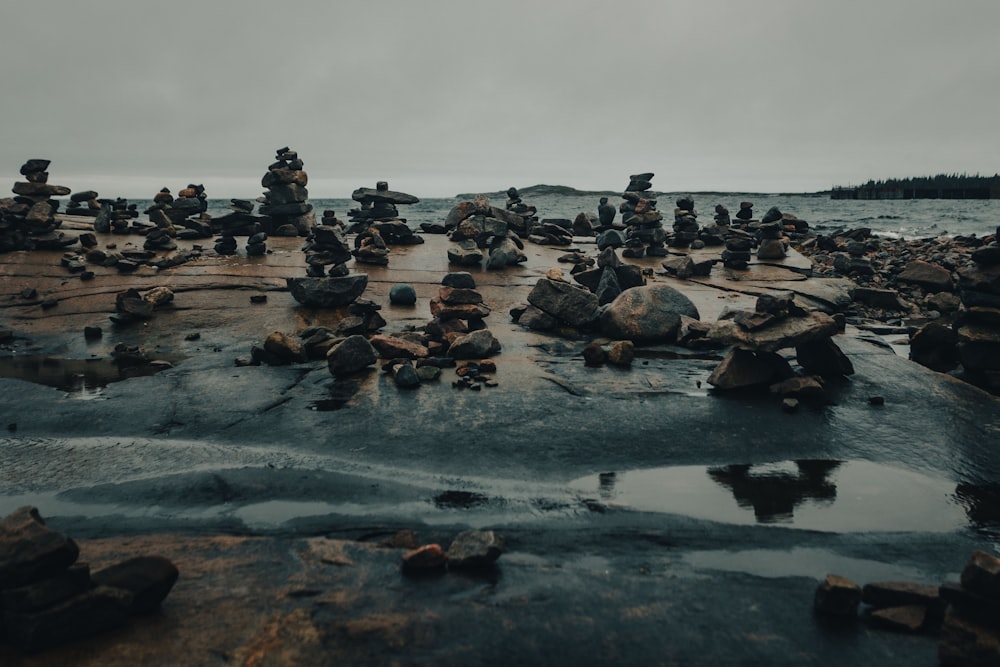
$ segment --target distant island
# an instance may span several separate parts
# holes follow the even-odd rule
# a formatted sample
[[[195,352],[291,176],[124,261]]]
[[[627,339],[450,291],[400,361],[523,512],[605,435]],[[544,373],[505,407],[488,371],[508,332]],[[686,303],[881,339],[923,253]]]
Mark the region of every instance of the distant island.
[[[620,197],[623,190],[603,190],[599,191],[587,190],[579,190],[569,186],[557,185],[536,184],[531,186],[517,188],[520,195],[525,198],[545,196],[565,196]],[[476,193],[463,193],[455,195],[455,199],[470,200],[479,194],[483,194],[492,199],[506,197],[506,189],[494,192]],[[684,191],[683,194],[698,195],[762,195],[767,193],[704,191]],[[801,194],[826,194],[824,193],[797,193]],[[655,192],[662,193],[667,191],[648,191],[651,193]]]
[[[928,177],[880,180],[870,180],[861,186],[836,186],[830,191],[831,199],[849,199],[866,200],[891,199],[1000,199],[1000,175],[988,176],[959,174],[946,175],[942,174]]]

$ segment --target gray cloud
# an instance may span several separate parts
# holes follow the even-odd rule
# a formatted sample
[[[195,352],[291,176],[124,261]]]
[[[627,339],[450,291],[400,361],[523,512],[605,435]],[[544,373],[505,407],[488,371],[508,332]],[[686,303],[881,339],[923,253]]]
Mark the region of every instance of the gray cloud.
[[[353,188],[387,178],[395,188],[429,196],[544,182],[617,190],[634,171],[655,171],[658,189],[809,191],[872,178],[964,171],[992,174],[999,170],[1000,136],[993,129],[998,99],[993,62],[1000,4],[989,1],[866,0],[826,3],[792,0],[665,2],[566,0],[487,2],[436,0],[254,2],[177,0],[168,4],[115,0],[27,5],[6,12],[0,57],[2,123],[0,141],[11,180],[26,157],[50,157],[52,181],[113,196],[148,197],[160,187],[205,182],[211,196],[251,196],[259,193],[259,179],[278,146],[292,145],[304,158],[314,196],[346,197]]]

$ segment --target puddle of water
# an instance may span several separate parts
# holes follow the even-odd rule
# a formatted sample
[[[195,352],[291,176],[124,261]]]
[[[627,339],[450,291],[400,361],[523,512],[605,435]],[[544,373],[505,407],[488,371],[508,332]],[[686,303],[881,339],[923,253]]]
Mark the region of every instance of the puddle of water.
[[[775,524],[801,529],[835,532],[949,532],[968,525],[969,518],[955,494],[956,483],[896,467],[863,461],[826,461],[802,460],[761,465],[683,466],[600,474],[573,481],[570,487],[582,494],[596,494],[602,503],[641,511],[670,513],[732,524]]]
[[[771,550],[757,549],[738,551],[699,551],[686,553],[683,557],[684,562],[694,568],[744,573],[765,578],[798,577],[821,578],[829,573],[834,573],[857,582],[884,581],[923,581],[927,579],[924,573],[916,569],[894,564],[846,557],[827,550],[814,548],[794,548],[790,550]]]
[[[76,359],[57,358],[44,355],[0,356],[0,377],[19,379],[51,387],[66,392],[69,398],[88,400],[102,398],[101,390],[109,384],[131,378],[152,375],[167,367],[165,364],[157,363],[131,367],[119,367],[113,360],[98,358]]]

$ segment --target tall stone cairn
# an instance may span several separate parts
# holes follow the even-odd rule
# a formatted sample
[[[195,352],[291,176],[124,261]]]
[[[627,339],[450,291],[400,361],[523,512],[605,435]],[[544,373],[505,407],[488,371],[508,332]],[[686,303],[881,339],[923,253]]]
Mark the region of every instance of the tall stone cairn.
[[[296,152],[285,146],[276,150],[276,161],[269,166],[267,172],[262,178],[261,184],[267,190],[262,197],[262,203],[259,209],[261,215],[270,217],[274,236],[307,236],[315,222],[315,217],[312,205],[308,203],[308,177],[303,168],[303,163]]]
[[[389,190],[388,181],[377,181],[375,189],[363,187],[355,190],[352,194],[352,199],[361,205],[348,211],[350,226],[347,232],[362,234],[368,232],[376,234],[388,245],[414,245],[423,243],[423,238],[413,233],[405,218],[400,217],[397,206],[420,203],[416,196],[401,192]]]
[[[993,391],[1000,391],[1000,226],[991,241],[972,252],[973,265],[958,269],[960,297],[963,305],[955,325],[958,343],[958,357],[963,368],[973,381]]]
[[[70,195],[71,191],[68,187],[48,184],[48,168],[50,161],[46,159],[30,159],[20,167],[20,173],[26,180],[15,182],[12,189],[14,197],[0,199],[0,252],[36,249],[59,249],[77,242],[77,238],[68,238],[61,232],[57,231],[61,223],[54,217],[60,203],[51,197]]]
[[[630,181],[622,195],[623,201],[618,209],[622,215],[622,222],[626,225],[628,238],[625,248],[622,252],[623,257],[641,258],[645,254],[652,256],[667,256],[667,251],[665,247],[666,234],[662,226],[662,213],[656,210],[657,200],[651,190],[653,173],[642,173],[629,176]]]

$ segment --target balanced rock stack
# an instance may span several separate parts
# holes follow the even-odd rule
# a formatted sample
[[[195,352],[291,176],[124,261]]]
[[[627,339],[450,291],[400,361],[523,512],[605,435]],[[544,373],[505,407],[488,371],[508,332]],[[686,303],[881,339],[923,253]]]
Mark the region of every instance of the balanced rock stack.
[[[349,220],[352,224],[347,230],[352,233],[360,233],[370,230],[376,231],[384,242],[389,245],[413,245],[423,243],[423,238],[413,233],[404,218],[399,217],[397,205],[410,205],[419,203],[419,198],[406,193],[389,190],[387,181],[377,181],[375,189],[361,187],[352,192],[352,199],[360,203],[361,207],[349,210]]]
[[[528,205],[524,203],[518,190],[514,187],[510,187],[506,192],[508,199],[505,206],[506,210],[514,214],[520,218],[520,221],[511,218],[510,227],[518,234],[525,237],[532,233],[534,225],[538,223],[537,208],[532,205]]]
[[[526,261],[527,257],[523,252],[523,242],[510,226],[520,224],[524,220],[520,215],[490,205],[488,198],[482,194],[476,196],[473,201],[462,201],[449,212],[445,225],[449,232],[452,243],[447,252],[449,262],[461,266],[479,266],[484,257],[488,257],[486,269],[499,269]]]
[[[787,255],[787,241],[784,237],[783,215],[777,207],[771,207],[762,219],[756,233],[758,241],[757,258],[761,260],[777,260],[784,259]]]
[[[209,222],[209,234],[216,233],[225,236],[252,236],[262,231],[271,231],[271,220],[267,217],[253,214],[254,202],[244,199],[232,198],[227,206],[226,207],[232,212],[219,216],[212,217]],[[184,234],[183,230],[179,236]]]
[[[735,217],[742,222],[750,222],[753,218],[753,210],[752,212],[753,202],[744,201],[740,202],[739,209]]]
[[[956,325],[958,358],[963,368],[973,381],[993,391],[1000,391],[1000,227],[991,242],[972,252],[973,265],[958,269],[958,284],[962,306]]]
[[[826,400],[822,379],[828,377],[840,377],[853,374],[853,365],[831,338],[841,329],[835,319],[825,313],[807,310],[795,302],[793,293],[759,296],[754,310],[732,310],[724,312],[708,331],[706,338],[716,344],[733,348],[708,378],[708,382],[718,389],[723,390],[769,384],[772,392],[784,398]],[[797,361],[804,374],[798,376],[787,360],[777,351],[794,347]]]
[[[622,222],[627,228],[627,241],[623,256],[639,258],[646,254],[653,256],[664,256],[668,253],[665,247],[666,234],[662,226],[662,214],[656,210],[656,197],[642,195],[651,189],[653,173],[643,173],[630,176],[630,182],[622,196],[624,200],[619,208],[622,215]]]
[[[69,215],[91,217],[96,217],[101,207],[98,192],[89,190],[73,193],[67,206],[66,213]]]
[[[170,234],[190,239],[211,237],[212,233],[211,219],[207,212],[207,197],[204,186],[199,184],[190,184],[185,188],[181,189],[175,199],[168,188],[162,188],[154,197],[152,206],[146,210],[149,220],[159,229],[167,230]]]
[[[271,232],[276,236],[307,236],[315,221],[312,205],[308,203],[308,177],[303,168],[303,163],[296,152],[284,147],[276,150],[276,162],[272,163],[261,181],[262,186],[268,190],[263,195],[259,213],[271,219]]]
[[[699,225],[697,221],[697,214],[694,208],[693,196],[687,195],[677,199],[674,214],[673,233],[670,243],[671,247],[685,248],[690,246],[699,239]]]
[[[167,559],[157,556],[137,556],[92,574],[87,563],[78,562],[80,549],[74,540],[47,527],[35,507],[23,507],[3,519],[0,525],[0,637],[23,652],[33,653],[90,637],[126,624],[130,618],[154,612],[168,595],[179,575],[177,567]]]
[[[100,200],[102,205],[94,221],[94,232],[103,233],[127,234],[132,231],[132,221],[139,216],[136,204],[129,204],[127,199],[118,197],[114,200]]]
[[[60,203],[51,197],[69,195],[71,191],[68,187],[48,184],[48,166],[51,161],[43,159],[30,159],[22,165],[20,172],[26,180],[15,182],[12,190],[16,197],[0,199],[0,251],[8,251],[32,249],[59,249],[77,242],[76,238],[68,238],[57,230],[61,223],[54,217]]]
[[[311,277],[338,276],[346,276],[350,273],[346,264],[352,257],[351,249],[345,235],[343,224],[337,220],[333,211],[327,211],[323,213],[322,224],[313,227],[302,250],[306,253],[307,276]]]
[[[747,268],[751,259],[751,252],[754,246],[754,240],[750,235],[732,233],[725,238],[725,249],[721,255],[724,267],[731,269],[743,270]]]
[[[492,310],[483,302],[482,294],[477,291],[474,278],[468,272],[453,272],[445,275],[437,297],[430,299],[430,310],[433,318],[423,327],[429,339],[431,352],[444,351],[450,358],[463,360],[488,358],[500,352],[502,346],[484,323]]]

